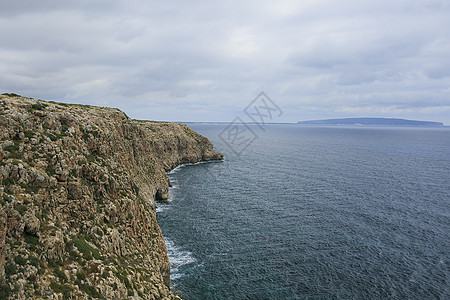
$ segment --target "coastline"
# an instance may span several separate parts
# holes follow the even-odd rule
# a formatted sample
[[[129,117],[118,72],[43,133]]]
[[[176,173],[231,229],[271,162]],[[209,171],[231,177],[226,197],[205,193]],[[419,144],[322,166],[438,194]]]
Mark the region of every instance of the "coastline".
[[[168,299],[176,297],[170,293],[170,270],[166,246],[156,218],[156,200],[167,200],[169,187],[167,172],[183,164],[222,159],[223,155],[215,151],[210,141],[183,124],[132,120],[118,109],[50,102],[28,98],[2,95],[0,101],[0,126],[4,133],[0,141],[0,175],[2,200],[0,210],[0,282],[2,286],[2,297],[7,299],[13,295],[32,297],[39,295],[52,295],[56,297],[86,297],[125,298]],[[27,285],[31,277],[35,285]]]

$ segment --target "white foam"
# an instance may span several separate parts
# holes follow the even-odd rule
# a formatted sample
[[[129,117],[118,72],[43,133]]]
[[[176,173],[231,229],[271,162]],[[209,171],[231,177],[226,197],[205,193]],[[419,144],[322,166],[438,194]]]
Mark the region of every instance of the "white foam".
[[[183,167],[185,166],[189,166],[202,164],[218,162],[217,160],[213,160],[209,161],[201,161],[193,163],[184,163],[179,165],[167,173],[170,175],[175,173]]]
[[[168,204],[157,203],[157,206],[155,210],[157,214],[158,213],[164,211],[170,208],[170,205]]]
[[[184,166],[184,164],[180,165],[179,165],[170,171],[169,170],[168,174],[172,174],[176,173],[179,169],[181,169],[182,166]]]
[[[185,275],[179,268],[185,265],[196,263],[196,260],[191,252],[184,250],[177,246],[168,238],[164,237],[165,243],[167,248],[167,252],[171,269],[170,275],[171,281],[182,277]]]

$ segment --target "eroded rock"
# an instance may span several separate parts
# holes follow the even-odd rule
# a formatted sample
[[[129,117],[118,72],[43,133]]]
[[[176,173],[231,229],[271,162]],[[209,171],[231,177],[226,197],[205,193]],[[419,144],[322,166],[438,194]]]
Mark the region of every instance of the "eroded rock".
[[[28,98],[0,95],[0,174],[0,275],[0,284],[13,299],[54,298],[86,299],[92,297],[111,299],[176,299],[170,292],[170,268],[163,238],[156,219],[155,200],[167,200],[170,183],[165,173],[180,164],[222,158],[221,154],[214,151],[209,141],[182,124],[134,121],[116,109],[53,103]]]
[[[25,224],[25,232],[32,235],[38,235],[38,234],[40,227],[40,220],[34,215],[35,214],[30,212],[30,213],[25,214],[24,219],[23,217]]]

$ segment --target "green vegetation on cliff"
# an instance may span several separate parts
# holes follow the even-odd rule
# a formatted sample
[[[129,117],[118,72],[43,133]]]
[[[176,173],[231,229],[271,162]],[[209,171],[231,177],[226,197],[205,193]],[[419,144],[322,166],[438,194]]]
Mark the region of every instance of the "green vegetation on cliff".
[[[168,189],[167,171],[182,163],[221,159],[222,155],[214,151],[209,140],[189,129],[186,125],[132,120],[117,109],[50,102],[23,97],[13,94],[2,94],[0,98],[0,299],[59,297],[63,299],[86,298],[124,299],[129,297],[149,299],[174,298],[169,291],[169,265],[164,242],[155,215],[155,199],[167,199]]]

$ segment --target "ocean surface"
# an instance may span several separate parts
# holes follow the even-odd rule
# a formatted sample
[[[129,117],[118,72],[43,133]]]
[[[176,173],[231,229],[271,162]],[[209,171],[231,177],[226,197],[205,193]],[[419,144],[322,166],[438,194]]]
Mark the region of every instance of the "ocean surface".
[[[171,268],[172,289],[186,299],[450,299],[450,128],[326,127],[307,127],[296,125],[265,125],[262,129],[254,124],[250,126],[255,135],[255,140],[240,152],[230,146],[230,141],[219,137],[227,125],[191,124],[191,128],[208,137],[219,151],[225,154],[225,161],[186,165],[173,170],[169,175],[174,186],[171,190],[169,204],[158,203],[157,217],[167,243]]]

